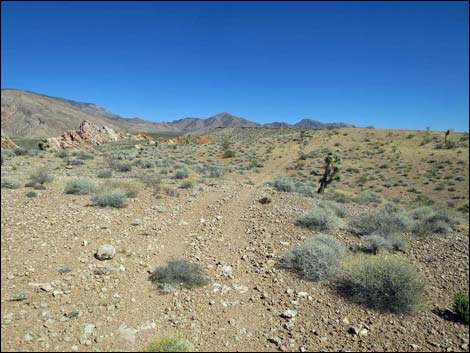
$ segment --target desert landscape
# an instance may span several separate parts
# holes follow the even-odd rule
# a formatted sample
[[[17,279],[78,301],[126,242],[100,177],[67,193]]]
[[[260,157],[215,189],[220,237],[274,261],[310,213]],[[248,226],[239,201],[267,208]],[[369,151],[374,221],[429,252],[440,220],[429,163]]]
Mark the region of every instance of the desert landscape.
[[[469,352],[470,235],[469,224],[469,2],[450,1],[399,2],[284,1],[2,1],[1,106],[1,352]]]
[[[330,127],[319,129],[240,126],[198,130],[172,137],[119,132],[99,122],[75,120],[77,128],[59,137],[40,139],[9,139],[2,131],[12,132],[25,122],[4,113],[4,95],[11,93],[2,90],[1,304],[2,312],[2,351],[142,351],[154,338],[179,337],[178,350],[224,351],[468,351],[468,295],[466,317],[455,303],[456,293],[468,293],[469,280],[468,171],[468,133]],[[354,296],[353,285],[361,266],[379,267],[389,263],[375,279],[364,277],[361,291]],[[328,154],[336,156],[337,175],[322,193],[318,193]],[[367,297],[367,286],[393,286],[376,289]],[[374,282],[389,274],[392,284]],[[325,248],[314,243],[320,239],[330,245]]]

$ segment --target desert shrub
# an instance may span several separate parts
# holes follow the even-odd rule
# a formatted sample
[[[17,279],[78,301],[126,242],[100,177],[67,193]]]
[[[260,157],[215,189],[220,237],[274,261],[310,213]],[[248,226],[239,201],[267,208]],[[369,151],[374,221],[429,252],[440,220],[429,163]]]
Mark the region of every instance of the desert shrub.
[[[424,206],[426,207],[421,207],[411,212],[411,215],[415,222],[412,227],[412,232],[417,235],[436,234],[446,234],[452,231],[453,225],[456,225],[456,220],[449,216],[445,210],[441,209],[435,209]]]
[[[468,294],[465,294],[461,292],[455,294],[454,299],[453,307],[454,311],[457,316],[458,319],[463,322],[468,324],[469,322],[469,298]]]
[[[84,179],[77,178],[67,182],[64,191],[66,194],[85,195],[95,192],[96,188],[95,184],[88,180]]]
[[[194,347],[187,341],[177,336],[163,336],[165,337],[156,338],[146,345],[143,349],[144,352],[190,352],[194,350]]]
[[[116,163],[114,167],[115,170],[121,172],[128,172],[132,170],[132,166],[130,162],[118,162],[120,163]]]
[[[2,177],[1,180],[1,188],[4,189],[15,189],[19,188],[21,184],[20,183],[18,180],[10,177]]]
[[[43,185],[52,182],[53,178],[53,176],[49,174],[46,170],[37,170],[30,175],[30,181],[32,185],[29,186],[33,186],[38,184]]]
[[[319,203],[318,207],[331,210],[335,215],[341,218],[345,218],[346,217],[346,213],[343,207],[336,202],[328,200],[324,200]]]
[[[275,190],[285,192],[291,192],[295,190],[295,184],[293,180],[291,178],[287,177],[279,177],[269,183]]]
[[[376,254],[382,251],[397,251],[404,250],[406,246],[406,242],[403,236],[396,234],[381,235],[379,234],[370,234],[372,235],[367,235],[363,237],[363,239],[367,245],[363,248],[367,251]]]
[[[27,149],[23,147],[17,147],[13,150],[15,154],[15,155],[19,156],[23,156],[28,154],[28,149]]]
[[[298,220],[299,225],[307,228],[321,231],[336,230],[339,226],[339,219],[332,210],[323,208],[316,208],[311,211]]]
[[[295,190],[296,192],[306,196],[311,197],[315,196],[316,192],[315,188],[312,186],[305,183],[296,183],[295,186]]]
[[[162,181],[161,177],[157,175],[143,174],[139,176],[140,181],[147,187],[153,189],[154,193],[158,193],[161,191],[161,187]]]
[[[281,266],[297,273],[300,277],[315,281],[328,278],[336,273],[339,263],[340,258],[343,256],[345,251],[343,245],[333,237],[319,234],[308,239],[290,250],[281,261]]]
[[[182,182],[182,185],[181,183],[180,188],[185,189],[193,189],[195,184],[193,181],[189,180]]]
[[[121,191],[113,191],[109,192],[103,192],[95,194],[91,197],[91,201],[93,205],[101,207],[108,207],[106,206],[117,208],[121,208],[126,206],[128,201],[127,197],[125,193]]]
[[[64,158],[68,157],[68,151],[64,150],[59,150],[59,151],[55,153],[55,156],[60,158]]]
[[[365,190],[359,194],[354,198],[354,202],[362,204],[377,203],[381,203],[382,199],[381,195],[378,194],[370,191],[369,190]]]
[[[135,198],[138,194],[139,189],[138,185],[132,183],[128,181],[118,180],[107,180],[99,187],[99,191],[102,192],[120,191],[125,193],[126,197],[133,198]]]
[[[165,194],[172,197],[178,197],[180,195],[179,191],[175,188],[169,187],[165,187],[164,190]]]
[[[340,203],[347,203],[351,201],[350,197],[347,195],[341,192],[337,191],[328,191],[324,194],[324,198],[328,200],[334,201]]]
[[[224,176],[224,171],[221,167],[215,166],[211,166],[207,169],[208,173],[208,176],[212,178],[219,178]]]
[[[29,191],[27,194],[26,192],[26,196],[30,198],[35,197],[37,197],[37,193],[34,191]]]
[[[158,268],[150,275],[150,280],[161,289],[165,291],[170,291],[175,289],[179,286],[190,288],[203,286],[208,283],[208,279],[206,273],[199,265],[183,260],[170,260],[166,266]]]
[[[363,235],[370,235],[374,233],[379,235],[386,236],[397,233],[402,233],[407,231],[411,225],[411,221],[407,215],[402,210],[392,203],[387,203],[382,209],[375,213],[366,215],[358,219],[354,219],[350,223],[351,228],[357,233]]]
[[[175,179],[184,179],[188,177],[188,171],[185,169],[176,169],[174,175]]]
[[[99,178],[111,178],[113,176],[113,172],[112,169],[108,168],[104,168],[106,169],[101,169],[96,172],[96,176]]]
[[[225,150],[223,156],[225,158],[231,158],[235,157],[235,152],[232,150]]]
[[[407,312],[416,307],[419,303],[424,291],[424,282],[413,266],[400,257],[388,255],[389,256],[357,256],[345,264],[337,284],[337,287],[340,293],[352,301],[366,306],[370,308],[398,313],[403,312]]]
[[[83,160],[87,160],[94,159],[94,157],[95,157],[93,153],[82,151],[81,150],[78,156],[78,158],[82,159]]]
[[[66,164],[73,165],[83,165],[84,163],[84,161],[83,160],[78,158],[73,158],[67,157],[63,159]]]

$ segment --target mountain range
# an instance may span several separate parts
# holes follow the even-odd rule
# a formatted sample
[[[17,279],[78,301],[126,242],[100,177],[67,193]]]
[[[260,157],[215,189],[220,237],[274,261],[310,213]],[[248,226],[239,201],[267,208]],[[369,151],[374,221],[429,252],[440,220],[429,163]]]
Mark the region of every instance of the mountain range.
[[[315,129],[332,128],[355,127],[354,125],[343,123],[324,123],[309,119],[304,119],[293,125],[283,122],[276,122],[265,124],[259,124],[226,112],[218,114],[206,119],[194,117],[190,117],[168,122],[153,122],[137,118],[125,118],[109,111],[93,103],[78,102],[70,99],[59,98],[17,89],[1,89],[1,130],[13,138],[43,138],[57,136],[68,130],[75,129],[85,120],[89,120],[97,124],[108,126],[120,132],[131,132],[169,133],[180,134],[217,128],[236,127],[242,127],[253,128],[257,127],[278,128],[296,128]]]

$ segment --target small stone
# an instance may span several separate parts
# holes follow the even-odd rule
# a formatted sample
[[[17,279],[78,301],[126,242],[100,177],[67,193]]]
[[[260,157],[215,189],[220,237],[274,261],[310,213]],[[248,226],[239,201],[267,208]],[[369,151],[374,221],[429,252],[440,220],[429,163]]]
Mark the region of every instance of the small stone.
[[[23,301],[27,299],[27,294],[23,293],[15,293],[10,300],[13,301]]]
[[[87,324],[84,326],[83,333],[85,337],[87,337],[91,336],[94,332],[95,328],[95,325],[93,324]]]
[[[290,319],[296,316],[298,311],[289,309],[285,311],[281,314],[281,317]]]
[[[223,265],[222,270],[225,274],[231,274],[233,272],[233,268],[230,266],[224,266]]]
[[[350,323],[348,319],[349,318],[345,318],[342,320],[343,324],[347,324],[346,325],[350,324]]]
[[[31,333],[27,333],[26,335],[25,333],[24,340],[26,342],[31,342],[33,339],[33,337]]]
[[[362,337],[367,336],[369,331],[367,329],[363,328],[360,331],[359,329],[358,335]]]
[[[44,291],[49,292],[53,291],[53,288],[51,284],[49,283],[42,283],[44,284],[40,284],[39,288]]]
[[[82,246],[86,247],[88,245],[88,241],[87,240],[83,240],[82,242]]]
[[[463,343],[461,346],[461,347],[464,351],[468,351],[469,346],[467,345],[469,344]]]
[[[115,256],[116,252],[115,248],[111,245],[107,244],[99,247],[95,255],[96,258],[101,261],[111,259]]]

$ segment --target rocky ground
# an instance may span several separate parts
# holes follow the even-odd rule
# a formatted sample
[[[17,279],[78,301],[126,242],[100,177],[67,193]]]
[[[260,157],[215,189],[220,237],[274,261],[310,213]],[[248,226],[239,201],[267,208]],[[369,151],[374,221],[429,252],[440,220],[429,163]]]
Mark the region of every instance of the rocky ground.
[[[292,155],[280,154],[266,161],[260,170],[242,175],[231,174],[216,182],[207,182],[192,190],[183,190],[179,197],[157,199],[149,193],[141,192],[123,209],[91,207],[89,196],[64,195],[64,180],[58,179],[35,198],[25,197],[23,189],[2,189],[1,206],[1,299],[2,351],[139,351],[152,338],[165,334],[177,333],[190,340],[198,351],[468,351],[469,337],[468,326],[448,319],[445,314],[452,306],[453,295],[458,291],[469,292],[469,223],[463,222],[449,236],[409,237],[410,246],[403,255],[415,264],[426,279],[426,297],[422,307],[410,315],[397,315],[368,310],[338,295],[330,284],[305,281],[278,267],[278,262],[291,247],[312,235],[312,231],[297,227],[294,221],[320,201],[319,197],[306,197],[300,194],[276,192],[265,183],[286,169],[292,161]],[[175,258],[184,258],[200,264],[210,275],[210,285],[190,290],[181,289],[167,295],[158,291],[148,278],[153,269]],[[361,239],[345,227],[332,233],[348,247],[351,254],[361,245]],[[372,205],[344,204],[349,219],[371,211]],[[105,244],[112,245],[117,251],[111,259],[100,261],[95,256],[96,249]],[[3,166],[1,175],[22,174]],[[271,203],[261,204],[258,200],[267,195]],[[60,171],[67,180],[71,173]]]

